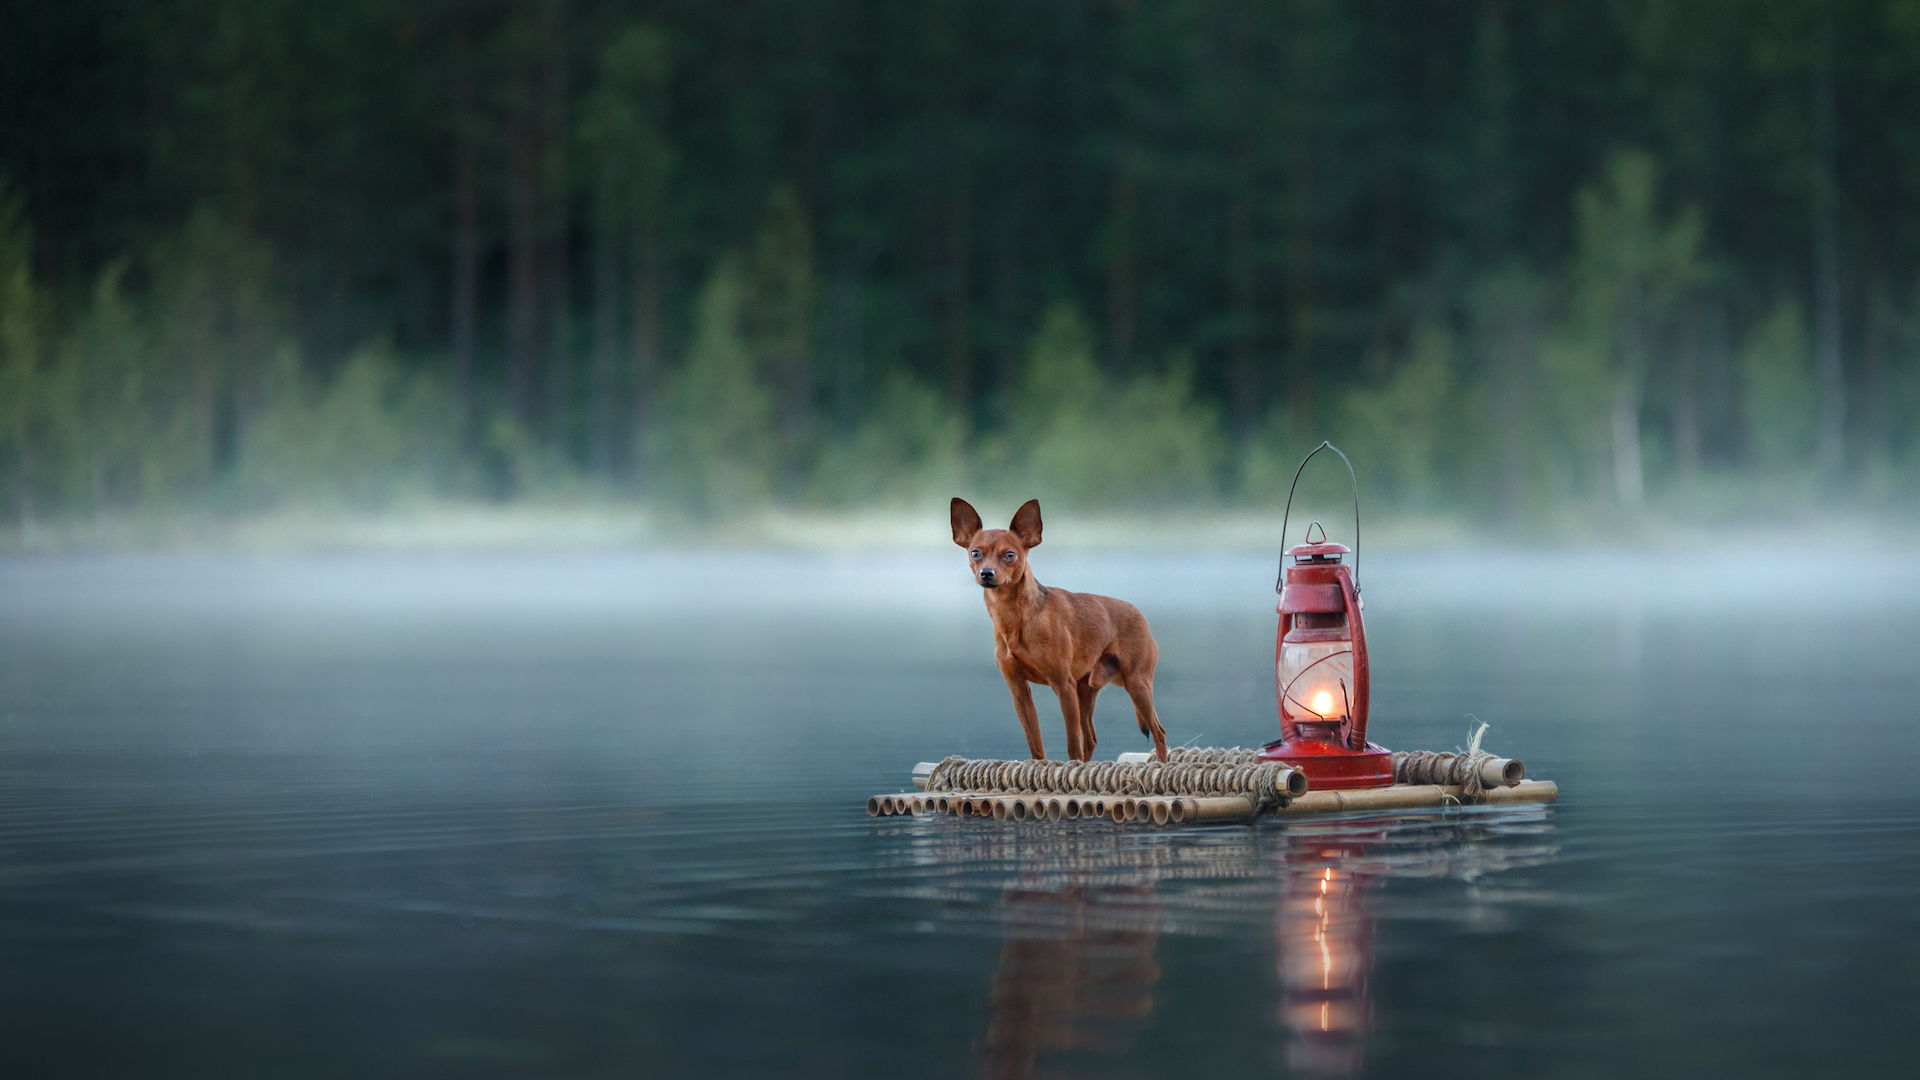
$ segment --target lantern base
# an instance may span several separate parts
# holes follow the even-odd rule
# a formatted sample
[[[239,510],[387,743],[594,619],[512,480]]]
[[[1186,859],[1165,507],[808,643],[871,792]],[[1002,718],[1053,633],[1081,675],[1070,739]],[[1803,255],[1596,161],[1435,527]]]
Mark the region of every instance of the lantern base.
[[[1392,786],[1395,780],[1390,751],[1368,741],[1363,750],[1352,750],[1339,743],[1296,735],[1293,739],[1267,744],[1257,756],[1262,761],[1281,761],[1294,766],[1307,776],[1313,791],[1375,788]]]

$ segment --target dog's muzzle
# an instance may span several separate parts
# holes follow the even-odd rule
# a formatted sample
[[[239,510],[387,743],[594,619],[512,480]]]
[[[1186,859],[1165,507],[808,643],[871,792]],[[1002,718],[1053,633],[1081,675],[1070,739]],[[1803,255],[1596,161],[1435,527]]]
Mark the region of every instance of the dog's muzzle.
[[[979,584],[983,587],[988,588],[993,588],[997,587],[997,580],[994,574],[991,570],[983,570],[978,577]]]

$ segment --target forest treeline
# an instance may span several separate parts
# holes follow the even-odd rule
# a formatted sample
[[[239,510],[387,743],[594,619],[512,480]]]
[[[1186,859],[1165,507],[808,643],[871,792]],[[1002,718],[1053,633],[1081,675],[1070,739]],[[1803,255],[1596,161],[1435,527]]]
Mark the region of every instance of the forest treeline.
[[[1330,436],[1350,452],[1375,503],[1513,521],[1569,511],[1628,519],[1652,501],[1722,512],[1817,498],[1891,505],[1920,490],[1920,4],[1909,0],[1057,0],[658,0],[146,0],[0,1],[0,478],[15,525],[90,514],[596,493],[712,518],[765,506],[905,503],[958,490],[1040,495],[1088,508],[1274,501],[1303,450]]]

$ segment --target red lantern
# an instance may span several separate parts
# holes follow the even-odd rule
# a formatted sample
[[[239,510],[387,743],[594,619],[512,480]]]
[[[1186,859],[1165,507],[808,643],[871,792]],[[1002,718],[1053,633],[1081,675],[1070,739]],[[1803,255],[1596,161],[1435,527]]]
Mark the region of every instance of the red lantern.
[[[1286,761],[1303,771],[1316,791],[1390,786],[1394,781],[1390,751],[1367,741],[1370,675],[1359,587],[1350,568],[1344,558],[1355,550],[1329,540],[1316,521],[1307,530],[1304,543],[1288,549],[1282,559],[1276,661],[1276,684],[1282,739],[1263,748],[1261,759]],[[1319,450],[1331,449],[1346,462],[1345,454],[1325,441],[1304,459],[1295,479]],[[1357,481],[1348,462],[1354,492],[1356,546],[1359,532]],[[1282,530],[1290,517],[1291,489]]]

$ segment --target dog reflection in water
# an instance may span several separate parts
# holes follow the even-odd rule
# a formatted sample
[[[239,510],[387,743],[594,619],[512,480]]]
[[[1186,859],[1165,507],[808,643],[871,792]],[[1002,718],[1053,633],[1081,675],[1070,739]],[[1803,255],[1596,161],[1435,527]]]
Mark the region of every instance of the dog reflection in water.
[[[1152,990],[1161,972],[1155,957],[1162,916],[1150,885],[1123,887],[1078,886],[1049,891],[1010,890],[1001,895],[1009,931],[991,987],[991,1019],[978,1055],[981,1076],[995,1080],[1031,1076],[1042,1053],[1069,1052],[1112,1054],[1130,1050],[1134,1034],[1153,1011]]]

